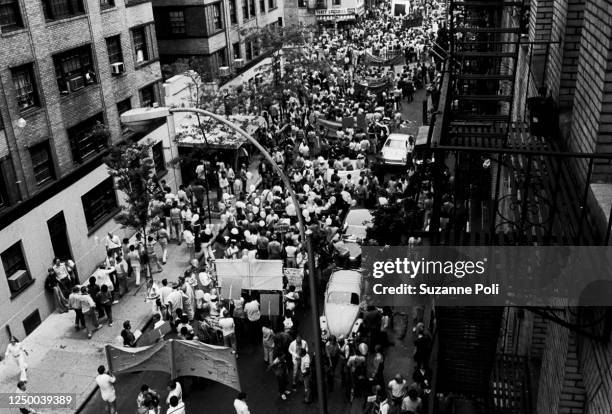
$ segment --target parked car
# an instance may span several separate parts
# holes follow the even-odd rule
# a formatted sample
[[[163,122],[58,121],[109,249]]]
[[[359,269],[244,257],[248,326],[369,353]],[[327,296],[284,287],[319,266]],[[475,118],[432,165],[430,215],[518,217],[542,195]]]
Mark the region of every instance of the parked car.
[[[388,165],[404,166],[407,162],[409,154],[414,151],[414,138],[412,135],[404,134],[392,133],[386,140],[381,150],[381,160],[383,164]]]
[[[360,272],[353,270],[339,270],[332,274],[327,285],[324,300],[324,314],[320,318],[321,333],[324,341],[331,335],[338,337],[342,335],[346,338],[350,338],[353,334],[356,334],[363,321],[360,317],[360,309],[359,305],[361,300],[363,276]]]

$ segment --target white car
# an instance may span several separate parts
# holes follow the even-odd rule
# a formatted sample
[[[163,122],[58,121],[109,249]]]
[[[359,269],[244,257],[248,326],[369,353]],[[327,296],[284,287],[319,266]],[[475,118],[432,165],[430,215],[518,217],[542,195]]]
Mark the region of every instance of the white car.
[[[362,273],[352,270],[340,270],[333,273],[329,280],[325,294],[324,309],[324,315],[320,317],[320,323],[322,336],[325,341],[331,335],[338,337],[342,335],[346,338],[357,332],[363,321],[359,316],[360,310],[359,306],[362,292]]]
[[[382,162],[386,165],[394,165],[405,166],[408,159],[408,154],[414,151],[414,144],[410,144],[410,139],[414,140],[413,136],[406,134],[391,133],[386,140],[382,148],[381,153]]]
[[[367,229],[373,226],[373,217],[368,209],[351,209],[348,213],[345,219],[343,228],[344,236],[344,242],[350,253],[350,262],[355,263],[358,268],[360,264],[361,252],[361,242],[367,237]]]

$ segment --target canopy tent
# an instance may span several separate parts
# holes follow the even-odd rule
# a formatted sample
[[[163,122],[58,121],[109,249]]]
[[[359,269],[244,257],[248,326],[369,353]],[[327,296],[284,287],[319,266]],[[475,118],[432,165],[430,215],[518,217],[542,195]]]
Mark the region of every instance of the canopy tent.
[[[144,347],[132,348],[106,345],[105,349],[109,370],[114,373],[122,373],[148,371],[159,371],[168,373],[173,378],[187,375],[205,378],[221,383],[241,392],[236,360],[231,348],[209,345],[199,341],[177,340],[170,340]]]
[[[240,292],[235,292],[236,288],[235,279],[241,278],[241,289],[248,290],[282,290],[283,265],[281,260],[260,260],[244,261],[240,259],[217,259],[215,262],[218,281],[225,294],[231,297],[238,296]],[[230,286],[232,291],[230,293]]]

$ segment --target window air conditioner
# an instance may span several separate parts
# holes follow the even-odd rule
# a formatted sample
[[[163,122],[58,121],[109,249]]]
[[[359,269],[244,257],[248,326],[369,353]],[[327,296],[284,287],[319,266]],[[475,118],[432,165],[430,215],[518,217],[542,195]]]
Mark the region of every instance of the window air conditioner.
[[[139,49],[137,52],[137,57],[136,59],[137,63],[145,62],[144,61],[144,53],[142,49]]]
[[[223,77],[224,76],[229,76],[230,74],[230,68],[226,66],[221,66],[223,67],[219,67],[219,76]]]
[[[234,59],[234,65],[236,68],[240,68],[244,67],[244,59],[240,58],[236,58],[238,59]]]
[[[14,292],[19,290],[25,286],[30,280],[30,276],[27,270],[19,270],[12,274],[8,279],[9,286],[10,290]]]
[[[123,62],[116,62],[111,64],[111,73],[114,75],[118,75],[123,74],[125,70]]]
[[[74,92],[85,87],[85,78],[82,76],[76,76],[78,77],[70,78],[69,83],[70,91]]]

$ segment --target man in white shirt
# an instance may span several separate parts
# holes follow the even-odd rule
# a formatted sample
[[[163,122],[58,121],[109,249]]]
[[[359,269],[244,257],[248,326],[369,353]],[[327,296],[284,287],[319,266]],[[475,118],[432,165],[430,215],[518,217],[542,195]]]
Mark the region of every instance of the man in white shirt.
[[[301,354],[302,348],[308,352],[308,345],[306,341],[302,339],[299,333],[296,337],[296,339],[289,344],[289,352],[292,356],[293,368],[293,387],[296,388],[297,379],[300,372]]]
[[[120,254],[121,252],[121,241],[119,237],[111,232],[108,232],[108,233],[105,240],[105,244],[107,252],[108,255],[108,253],[112,253],[113,255]]]
[[[159,290],[159,294],[162,305],[166,305],[168,297],[172,292],[173,291],[172,287],[168,286],[168,280],[166,279],[161,280],[162,286]]]
[[[390,390],[391,397],[395,402],[401,404],[406,392],[406,389],[408,385],[407,380],[403,379],[402,375],[398,373],[394,378],[394,379],[389,382],[388,386],[389,392]]]
[[[302,377],[304,385],[304,403],[309,404],[311,401],[311,360],[309,355],[306,349],[302,348],[300,352],[301,359],[300,362],[300,370]]]
[[[183,402],[178,400],[177,396],[173,396],[169,398],[169,406],[167,412],[166,410],[166,414],[185,414],[185,406]]]
[[[98,386],[100,390],[100,394],[103,401],[105,401],[109,414],[114,414],[117,412],[116,405],[116,395],[114,385],[116,378],[111,374],[106,372],[105,367],[101,364],[98,368],[98,374],[95,381]]]
[[[170,405],[172,396],[177,397],[179,403],[182,403],[182,388],[181,384],[177,381],[175,380],[171,380],[168,384],[167,388],[169,392],[166,401],[168,405]]]
[[[252,343],[259,343],[261,340],[261,328],[259,325],[261,315],[259,302],[253,297],[247,304],[246,302],[244,309],[247,315],[248,331],[248,336]]]
[[[242,392],[240,392],[237,397],[234,401],[234,407],[236,414],[250,414],[250,412],[248,406],[246,402],[246,393]]]
[[[235,326],[234,319],[230,316],[228,311],[224,309],[222,317],[218,321],[219,326],[222,331],[224,342],[224,346],[233,348],[233,353],[236,353],[236,345]]]

